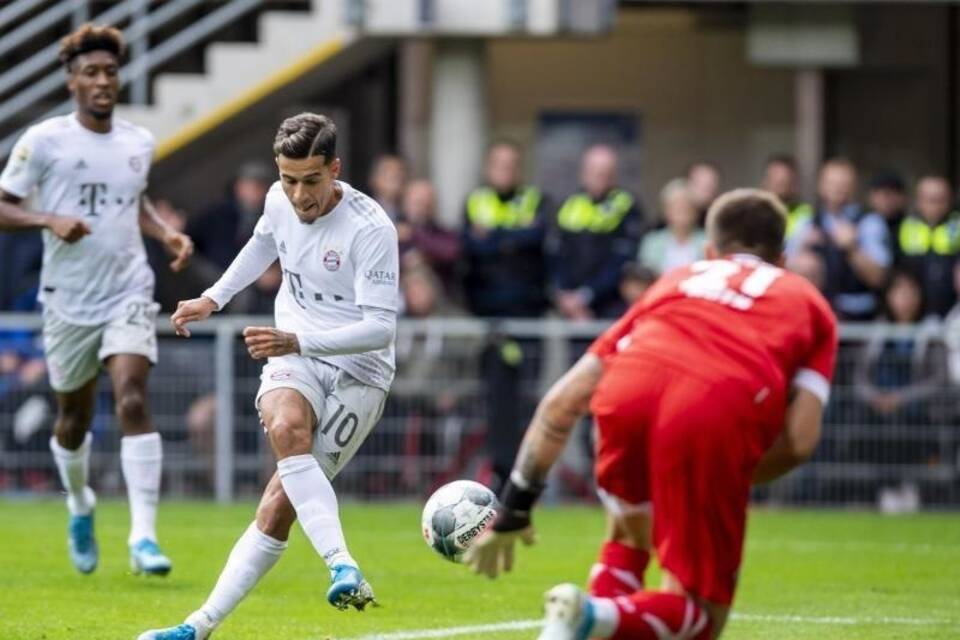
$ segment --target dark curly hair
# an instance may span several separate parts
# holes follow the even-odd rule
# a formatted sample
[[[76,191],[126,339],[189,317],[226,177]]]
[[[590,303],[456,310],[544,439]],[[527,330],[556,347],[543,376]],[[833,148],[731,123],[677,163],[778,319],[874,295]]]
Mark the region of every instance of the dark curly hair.
[[[119,60],[125,52],[126,46],[122,33],[114,27],[107,25],[97,25],[90,23],[86,23],[70,34],[64,37],[60,42],[59,61],[69,70],[71,62],[78,56],[93,51],[106,51],[115,55]]]

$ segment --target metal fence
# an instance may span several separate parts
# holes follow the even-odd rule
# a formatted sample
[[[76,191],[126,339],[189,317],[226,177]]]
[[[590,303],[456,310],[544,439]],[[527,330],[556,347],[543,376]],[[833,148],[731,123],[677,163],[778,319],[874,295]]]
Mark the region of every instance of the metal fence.
[[[487,478],[508,461],[539,395],[604,327],[603,323],[569,324],[558,321],[511,321],[493,324],[469,318],[401,322],[397,342],[398,374],[380,424],[335,483],[340,493],[370,499],[422,496],[438,484],[459,477]],[[882,325],[844,325],[839,362],[821,444],[813,461],[781,481],[756,493],[757,501],[801,505],[878,504],[889,510],[960,507],[960,402],[947,365],[950,357],[940,324],[901,328]],[[164,495],[221,499],[257,494],[275,467],[252,403],[259,383],[260,364],[250,359],[238,334],[249,324],[271,324],[271,318],[224,317],[197,326],[192,339],[175,338],[161,322],[160,361],[150,376],[149,399],[153,418],[165,441]],[[55,411],[38,343],[39,317],[0,314],[0,493],[30,495],[57,492],[60,487],[47,446]],[[104,495],[122,493],[118,438],[108,381],[103,377],[93,427],[92,484]],[[590,427],[584,420],[551,481],[551,497],[592,500]]]

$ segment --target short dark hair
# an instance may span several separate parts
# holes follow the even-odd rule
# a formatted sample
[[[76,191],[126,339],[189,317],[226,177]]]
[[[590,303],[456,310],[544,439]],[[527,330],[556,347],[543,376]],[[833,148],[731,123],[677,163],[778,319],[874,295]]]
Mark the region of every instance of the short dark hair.
[[[119,58],[123,57],[126,47],[122,33],[117,29],[108,25],[97,25],[90,23],[85,23],[73,32],[63,38],[60,43],[59,60],[68,70],[73,59],[80,55],[94,51],[105,51]]]
[[[275,156],[283,156],[293,159],[304,159],[319,155],[324,157],[324,164],[328,163],[335,157],[337,133],[336,127],[332,120],[324,115],[305,112],[285,119],[281,124],[276,135],[273,147]]]
[[[884,314],[888,320],[893,320],[893,312],[888,300],[890,291],[899,283],[903,281],[910,283],[917,290],[919,299],[918,308],[911,322],[918,322],[924,318],[928,303],[926,292],[921,279],[916,273],[902,267],[897,267],[890,272],[886,279],[882,290],[881,303],[881,307]]]
[[[632,261],[624,264],[621,268],[621,282],[626,281],[637,281],[649,285],[653,283],[659,278],[659,274],[653,269],[645,265]]]
[[[905,181],[899,172],[888,169],[884,169],[874,174],[867,185],[870,190],[888,190],[897,192],[903,194],[907,189]]]
[[[773,193],[757,189],[736,189],[720,196],[709,209],[706,220],[708,236],[718,251],[723,254],[741,251],[756,255],[769,262],[775,262],[782,255],[787,216],[786,207]]]

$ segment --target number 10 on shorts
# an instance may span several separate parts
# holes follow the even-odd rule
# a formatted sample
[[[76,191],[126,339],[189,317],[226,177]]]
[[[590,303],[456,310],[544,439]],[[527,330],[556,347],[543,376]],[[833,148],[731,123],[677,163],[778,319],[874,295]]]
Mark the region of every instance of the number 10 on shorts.
[[[347,446],[355,434],[359,423],[358,416],[352,412],[348,412],[344,415],[346,408],[342,402],[334,413],[321,429],[321,435],[327,435],[333,433],[333,441],[338,447],[343,448]]]

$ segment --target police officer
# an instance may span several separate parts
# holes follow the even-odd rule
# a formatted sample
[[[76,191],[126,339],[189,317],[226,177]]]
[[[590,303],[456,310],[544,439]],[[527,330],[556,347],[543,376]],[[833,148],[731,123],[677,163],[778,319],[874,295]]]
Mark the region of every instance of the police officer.
[[[581,188],[563,202],[556,215],[554,233],[550,243],[551,284],[557,310],[568,319],[579,320],[597,317],[614,317],[619,307],[618,286],[623,265],[636,255],[642,229],[643,215],[636,198],[629,192],[617,186],[618,155],[610,145],[596,145],[586,150],[581,163],[580,178]]]
[[[547,204],[541,190],[522,182],[522,156],[520,148],[511,142],[500,141],[489,146],[485,164],[485,184],[472,191],[467,197],[462,235],[462,243],[466,265],[464,288],[467,306],[476,315],[491,318],[520,318],[541,316],[546,309],[544,246]],[[532,338],[518,339],[494,329],[480,359],[484,385],[487,426],[487,449],[491,459],[492,474],[489,483],[496,492],[509,473],[525,426],[534,408],[541,358],[540,341]]]
[[[773,193],[778,196],[788,209],[788,215],[786,233],[787,238],[791,237],[800,224],[812,220],[814,213],[813,207],[808,203],[803,201],[799,195],[798,172],[795,159],[788,155],[774,155],[769,158],[765,164],[762,188]]]
[[[800,222],[787,242],[786,251],[791,264],[802,256],[809,258],[813,253],[824,265],[823,292],[841,320],[861,321],[873,319],[878,311],[877,291],[884,285],[892,261],[889,233],[885,222],[876,212],[865,213],[857,201],[857,169],[849,160],[838,158],[826,161],[820,171],[818,184],[819,200],[818,208],[812,219]]]
[[[472,191],[466,200],[463,244],[467,265],[464,284],[467,304],[474,314],[486,317],[538,317],[545,311],[545,274],[543,254],[546,203],[540,189],[522,182],[522,156],[518,145],[502,141],[492,144],[488,151],[485,166],[485,184]]]
[[[960,257],[960,213],[953,209],[953,193],[949,182],[944,176],[923,176],[917,183],[915,212],[909,215],[901,222],[895,239],[903,266],[915,274],[922,284],[930,313],[944,317],[957,301],[957,294],[954,284],[954,272]]]
[[[867,199],[870,210],[880,215],[887,224],[890,237],[894,239],[894,247],[896,248],[895,236],[900,225],[906,215],[906,210],[909,204],[906,183],[898,172],[890,170],[884,170],[874,174],[868,185]]]

